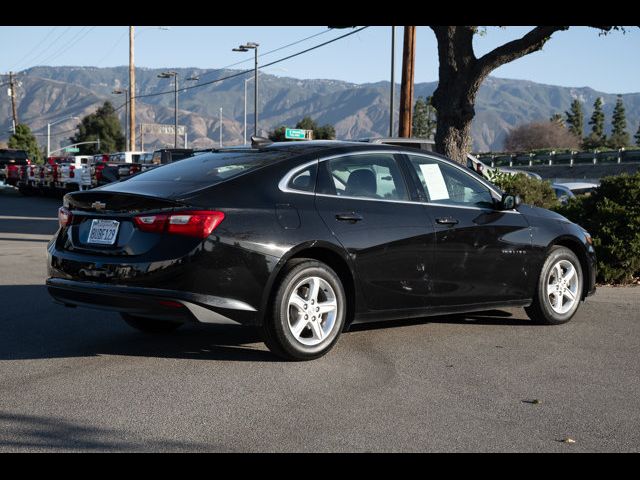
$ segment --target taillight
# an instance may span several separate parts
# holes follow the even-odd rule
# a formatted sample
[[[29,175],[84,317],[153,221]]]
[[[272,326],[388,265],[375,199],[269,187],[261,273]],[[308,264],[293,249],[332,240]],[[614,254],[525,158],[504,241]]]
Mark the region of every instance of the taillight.
[[[71,224],[72,220],[72,214],[70,210],[65,207],[60,207],[58,211],[58,215],[59,227],[66,227]]]
[[[134,222],[140,230],[147,232],[151,232],[160,233],[165,231],[166,222],[167,222],[168,215],[161,214],[159,215],[150,215],[140,216],[134,217]]]
[[[105,165],[103,164],[97,164],[95,168],[95,172],[96,180],[98,180],[98,181],[102,179],[102,171],[105,167]]]
[[[143,215],[134,217],[134,221],[138,228],[143,231],[159,233],[165,231],[172,234],[185,235],[203,239],[209,236],[217,226],[221,223],[224,218],[224,213],[219,211],[185,211],[168,215]]]

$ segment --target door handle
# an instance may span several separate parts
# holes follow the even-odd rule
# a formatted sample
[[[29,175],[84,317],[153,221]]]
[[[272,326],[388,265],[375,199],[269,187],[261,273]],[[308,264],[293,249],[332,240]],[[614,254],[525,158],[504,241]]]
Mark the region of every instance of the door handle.
[[[460,222],[456,219],[451,217],[441,217],[436,219],[437,224],[448,225],[455,225],[459,223]]]
[[[354,212],[346,212],[344,213],[339,213],[335,216],[338,221],[343,221],[353,223],[360,221],[364,220],[363,219],[362,215],[359,214]]]

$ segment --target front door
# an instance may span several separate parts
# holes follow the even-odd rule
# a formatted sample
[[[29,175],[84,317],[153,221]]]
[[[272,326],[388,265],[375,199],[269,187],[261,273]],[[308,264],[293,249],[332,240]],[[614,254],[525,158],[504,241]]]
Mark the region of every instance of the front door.
[[[530,229],[525,217],[515,210],[504,211],[496,209],[497,196],[482,182],[464,169],[449,164],[433,157],[418,155],[408,155],[409,162],[424,190],[424,209],[433,222],[436,233],[435,262],[435,274],[430,304],[435,307],[444,307],[485,303],[496,303],[512,300],[521,300],[529,297],[531,244]]]

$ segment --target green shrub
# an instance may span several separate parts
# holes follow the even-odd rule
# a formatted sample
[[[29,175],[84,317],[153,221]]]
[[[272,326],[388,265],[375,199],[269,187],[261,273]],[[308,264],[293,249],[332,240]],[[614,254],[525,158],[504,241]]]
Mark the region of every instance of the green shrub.
[[[587,229],[592,236],[598,260],[598,281],[608,283],[631,283],[640,273],[640,171],[631,176],[626,174],[603,178],[600,186],[594,194],[570,199],[568,205],[556,207],[555,210],[569,219]]]
[[[490,181],[507,193],[520,196],[522,202],[528,204],[544,208],[552,208],[558,206],[558,199],[549,181],[539,180],[520,173],[513,175],[497,170],[488,174]]]

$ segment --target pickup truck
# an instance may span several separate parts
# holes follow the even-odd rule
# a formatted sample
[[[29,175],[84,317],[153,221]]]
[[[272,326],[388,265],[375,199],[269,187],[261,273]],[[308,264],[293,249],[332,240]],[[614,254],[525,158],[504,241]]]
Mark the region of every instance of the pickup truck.
[[[28,158],[28,154],[25,150],[7,149],[0,149],[0,180],[4,181],[7,185],[17,186],[20,173],[20,167],[30,165],[30,161]]]
[[[74,163],[63,163],[60,167],[57,187],[65,191],[72,190],[82,190],[91,188],[92,184],[92,178],[91,169],[93,156],[84,155],[80,156],[74,156]]]

